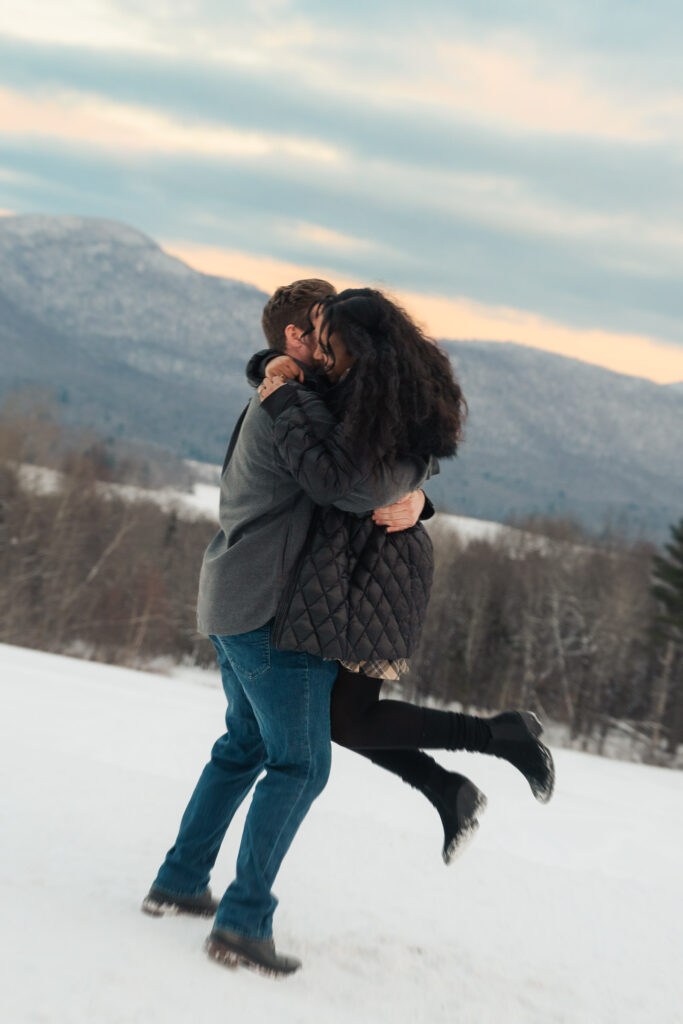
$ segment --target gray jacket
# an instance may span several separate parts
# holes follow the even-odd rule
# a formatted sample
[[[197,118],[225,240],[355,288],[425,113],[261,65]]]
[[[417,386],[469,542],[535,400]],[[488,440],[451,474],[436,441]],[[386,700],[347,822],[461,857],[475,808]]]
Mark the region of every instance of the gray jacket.
[[[344,457],[337,422],[326,408],[322,412],[331,445],[338,444],[343,472],[317,474],[314,470],[295,478],[274,444],[274,423],[280,412],[291,401],[290,383],[275,391],[262,403],[256,394],[248,406],[231,456],[226,462],[221,480],[219,521],[221,528],[206,549],[200,573],[197,614],[198,630],[204,634],[231,635],[256,629],[275,615],[283,591],[305,542],[316,505],[331,505],[360,515],[392,502],[421,486],[428,474],[427,462],[419,458],[402,460],[389,469],[372,472]]]

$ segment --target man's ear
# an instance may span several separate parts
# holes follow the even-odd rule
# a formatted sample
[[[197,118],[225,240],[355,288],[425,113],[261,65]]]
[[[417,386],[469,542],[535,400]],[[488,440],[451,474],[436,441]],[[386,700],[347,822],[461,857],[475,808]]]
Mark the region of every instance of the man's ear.
[[[302,330],[291,323],[285,327],[284,333],[285,337],[285,343],[284,352],[288,355],[299,358],[310,354],[308,347],[302,339]]]

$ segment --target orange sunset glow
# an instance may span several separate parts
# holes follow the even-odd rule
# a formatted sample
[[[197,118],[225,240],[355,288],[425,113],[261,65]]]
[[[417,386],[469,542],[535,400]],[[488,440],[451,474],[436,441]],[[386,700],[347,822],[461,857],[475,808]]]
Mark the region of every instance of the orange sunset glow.
[[[465,299],[455,299],[389,289],[433,337],[448,339],[511,341],[601,366],[619,373],[647,378],[661,384],[683,380],[683,351],[645,336],[618,334],[596,329],[580,330],[545,319],[531,312],[484,306]],[[232,278],[250,283],[268,293],[283,283],[310,276],[322,276],[332,281],[338,289],[363,285],[369,282],[338,275],[330,268],[302,265],[226,250],[170,242],[164,244],[165,250],[203,273]],[[377,280],[369,283],[387,289],[387,283]]]

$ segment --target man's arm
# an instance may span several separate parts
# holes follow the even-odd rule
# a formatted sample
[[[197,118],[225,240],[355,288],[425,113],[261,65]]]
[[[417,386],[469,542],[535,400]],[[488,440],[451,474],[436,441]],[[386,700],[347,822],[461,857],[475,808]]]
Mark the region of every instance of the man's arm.
[[[403,498],[386,507],[375,509],[372,518],[376,525],[387,526],[387,533],[399,532],[414,527],[418,521],[429,519],[434,515],[434,506],[423,490],[419,489],[408,494]]]
[[[283,464],[304,490],[318,505],[333,505],[350,512],[365,513],[392,503],[419,487],[430,474],[431,465],[419,457],[398,460],[390,466],[380,463],[374,466],[360,463],[346,447],[341,427],[323,401],[317,395],[291,382],[269,392],[262,403],[262,409],[274,422],[274,442]]]

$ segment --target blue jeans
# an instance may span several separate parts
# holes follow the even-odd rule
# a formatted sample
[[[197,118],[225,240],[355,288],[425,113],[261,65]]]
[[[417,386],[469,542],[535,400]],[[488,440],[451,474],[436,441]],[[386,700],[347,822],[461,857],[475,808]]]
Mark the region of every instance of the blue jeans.
[[[197,895],[205,890],[225,833],[236,811],[263,770],[265,774],[256,786],[243,830],[234,879],[222,897],[214,924],[256,939],[270,938],[277,900],[270,890],[282,861],[313,800],[324,788],[330,771],[330,696],[339,665],[304,653],[278,651],[271,646],[271,622],[260,628],[240,635],[210,637],[216,649],[227,702],[226,733],[217,740],[183,816],[177,838],[158,873],[155,884],[170,895]]]

